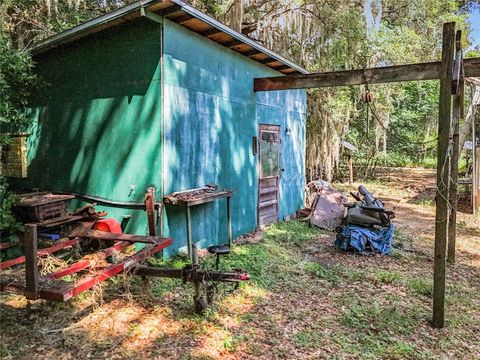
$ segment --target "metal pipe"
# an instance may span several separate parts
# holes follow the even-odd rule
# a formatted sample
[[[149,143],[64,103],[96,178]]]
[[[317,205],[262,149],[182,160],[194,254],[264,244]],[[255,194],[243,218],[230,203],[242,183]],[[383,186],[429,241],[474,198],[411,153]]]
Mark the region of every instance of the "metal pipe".
[[[145,210],[145,204],[146,203],[142,202],[122,201],[112,200],[102,197],[94,195],[82,194],[70,192],[53,191],[58,194],[73,195],[78,198],[86,200],[113,207],[126,208],[136,209],[140,209]],[[156,208],[160,204],[155,204]]]
[[[150,267],[141,265],[135,268],[133,274],[145,277],[157,277],[177,279],[183,279],[187,282],[193,282],[197,281],[201,282],[203,280],[208,281],[231,282],[235,283],[236,282],[250,280],[250,275],[246,273],[234,272],[225,272],[213,271],[197,269],[197,271],[184,269],[171,269]]]

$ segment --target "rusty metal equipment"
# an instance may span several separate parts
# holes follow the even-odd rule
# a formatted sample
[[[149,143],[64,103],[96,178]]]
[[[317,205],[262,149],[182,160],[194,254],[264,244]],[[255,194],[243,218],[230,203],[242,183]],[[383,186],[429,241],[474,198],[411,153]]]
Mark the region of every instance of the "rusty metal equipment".
[[[141,265],[145,260],[172,244],[172,239],[156,236],[154,212],[161,207],[155,201],[155,188],[148,188],[145,198],[145,208],[147,215],[149,235],[145,236],[126,234],[122,234],[121,225],[117,222],[115,231],[102,231],[100,224],[108,224],[108,220],[116,221],[112,219],[101,219],[108,214],[104,212],[96,212],[94,206],[89,204],[71,213],[66,213],[66,204],[62,203],[75,197],[48,193],[27,194],[22,205],[27,208],[22,214],[29,219],[36,218],[37,222],[26,223],[26,229],[23,240],[24,256],[0,262],[1,277],[0,282],[0,291],[23,294],[29,299],[43,299],[53,301],[66,301],[93,287],[111,277],[126,271],[144,278],[151,276],[177,278],[194,283],[195,295],[194,300],[196,312],[201,313],[211,300],[211,289],[215,289],[214,282],[225,282],[236,283],[250,279],[249,275],[239,270],[231,272],[208,271],[200,267],[195,244],[192,244],[193,263],[182,269],[161,269]],[[62,256],[64,252],[76,257],[76,261],[47,274],[40,275],[39,260],[49,256]],[[67,236],[46,247],[39,249],[39,230],[57,228],[63,228],[66,224],[70,228],[65,230]],[[102,244],[94,253],[90,253],[92,241]],[[208,284],[207,301],[201,290],[203,284]],[[147,244],[140,250],[135,250],[132,245],[136,243]],[[73,282],[67,280],[68,275],[79,277]],[[44,207],[44,205],[57,202],[56,207]],[[16,245],[8,244],[0,249],[4,250]],[[24,273],[18,268],[12,268],[24,264]],[[86,253],[82,256],[78,256],[82,252]],[[50,213],[50,209],[57,209]],[[111,258],[111,262],[106,261]]]
[[[362,184],[358,188],[358,193],[350,193],[358,202],[345,204],[348,209],[345,223],[367,227],[375,227],[373,226],[387,227],[390,225],[390,221],[395,217],[394,212],[386,210],[382,201],[375,198]]]
[[[164,203],[184,208],[186,221],[186,231],[188,255],[193,261],[193,244],[191,238],[191,207],[200,205],[217,200],[222,198],[226,198],[227,212],[227,224],[228,240],[229,246],[233,245],[231,218],[230,198],[231,198],[233,191],[231,190],[218,190],[218,186],[214,184],[208,184],[201,188],[193,189],[177,192],[164,196]]]
[[[192,245],[192,264],[179,269],[163,268],[149,267],[141,265],[134,268],[134,274],[146,277],[164,277],[182,280],[184,283],[189,282],[193,283],[194,289],[194,296],[193,298],[196,312],[200,314],[204,312],[206,308],[213,300],[213,295],[217,288],[215,282],[232,283],[236,289],[240,282],[250,280],[250,275],[242,270],[238,269],[228,272],[218,272],[219,256],[229,254],[230,250],[229,245],[223,245],[221,253],[217,251],[220,246],[213,246],[208,249],[210,253],[217,255],[216,270],[203,269],[199,263],[196,243]]]
[[[19,202],[15,208],[15,213],[18,218],[25,223],[34,222],[39,223],[54,219],[57,221],[67,215],[67,209],[68,201],[76,197],[75,196],[67,195],[54,194],[47,192],[36,192],[34,193],[21,194]]]

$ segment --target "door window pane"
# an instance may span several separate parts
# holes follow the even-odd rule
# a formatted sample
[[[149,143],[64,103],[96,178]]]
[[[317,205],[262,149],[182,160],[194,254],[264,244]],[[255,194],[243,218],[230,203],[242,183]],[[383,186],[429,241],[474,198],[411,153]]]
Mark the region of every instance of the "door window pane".
[[[268,131],[263,131],[261,135],[260,147],[261,169],[261,178],[273,176],[278,176],[279,172],[280,147],[280,143],[278,139],[278,132]]]

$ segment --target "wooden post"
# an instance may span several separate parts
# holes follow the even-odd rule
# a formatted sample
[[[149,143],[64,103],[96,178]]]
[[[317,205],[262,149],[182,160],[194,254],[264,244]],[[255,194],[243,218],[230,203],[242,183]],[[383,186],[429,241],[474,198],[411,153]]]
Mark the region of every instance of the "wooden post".
[[[38,299],[39,285],[38,265],[37,250],[37,224],[26,224],[26,229],[24,241],[25,253],[25,264],[26,268],[25,276],[26,284],[25,295],[27,299],[33,300]]]
[[[473,153],[475,154],[474,157],[474,169],[473,167],[474,174],[472,177],[473,183],[472,183],[473,205],[473,213],[476,214],[480,207],[480,147],[474,147]]]
[[[448,199],[449,177],[450,173],[448,157],[450,129],[451,128],[452,88],[452,77],[455,37],[455,23],[451,22],[443,25],[442,60],[442,70],[440,76],[440,88],[437,155],[436,209],[434,264],[433,305],[433,327],[440,328],[444,326],[445,288],[445,264],[448,227]]]
[[[456,50],[457,54],[456,59],[456,66],[458,66],[458,87],[455,95],[453,99],[453,133],[452,137],[453,144],[450,168],[450,176],[449,199],[450,213],[448,223],[448,244],[447,261],[451,262],[455,262],[456,234],[457,193],[458,188],[458,174],[459,148],[459,124],[464,115],[464,82],[462,70],[462,65],[463,59],[461,39],[462,37],[462,31],[458,30],[456,34]]]
[[[192,250],[191,231],[191,222],[190,218],[191,216],[190,212],[190,208],[187,204],[185,207],[186,225],[186,233],[187,241],[188,255],[191,260],[192,258]]]
[[[232,231],[231,216],[231,211],[230,196],[228,196],[227,199],[227,224],[228,238],[229,246],[232,247],[233,245]]]
[[[353,164],[352,155],[349,151],[348,155],[348,159],[349,175],[349,185],[352,186],[354,181],[353,178]]]
[[[472,177],[472,208],[474,216],[480,207],[480,147],[476,147],[476,130],[475,123],[477,114],[475,108],[472,109],[473,112],[472,117],[473,115],[472,124],[472,146],[473,144],[472,153],[472,161],[473,166]]]
[[[145,205],[146,209],[148,226],[148,230],[149,236],[155,236],[156,234],[155,218],[154,214],[155,210],[155,188],[153,187],[149,187],[145,196]]]

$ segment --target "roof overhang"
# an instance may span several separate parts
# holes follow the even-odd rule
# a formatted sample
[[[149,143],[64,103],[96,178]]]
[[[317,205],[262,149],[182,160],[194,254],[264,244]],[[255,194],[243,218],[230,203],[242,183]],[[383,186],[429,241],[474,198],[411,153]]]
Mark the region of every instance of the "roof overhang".
[[[142,8],[183,26],[221,45],[229,48],[253,60],[263,64],[286,75],[297,74],[308,74],[306,70],[266,48],[257,42],[237,32],[193,7],[180,0],[143,0],[131,4],[77,26],[36,43],[29,48],[30,52],[35,55],[74,41],[100,31],[131,21],[140,17]]]

